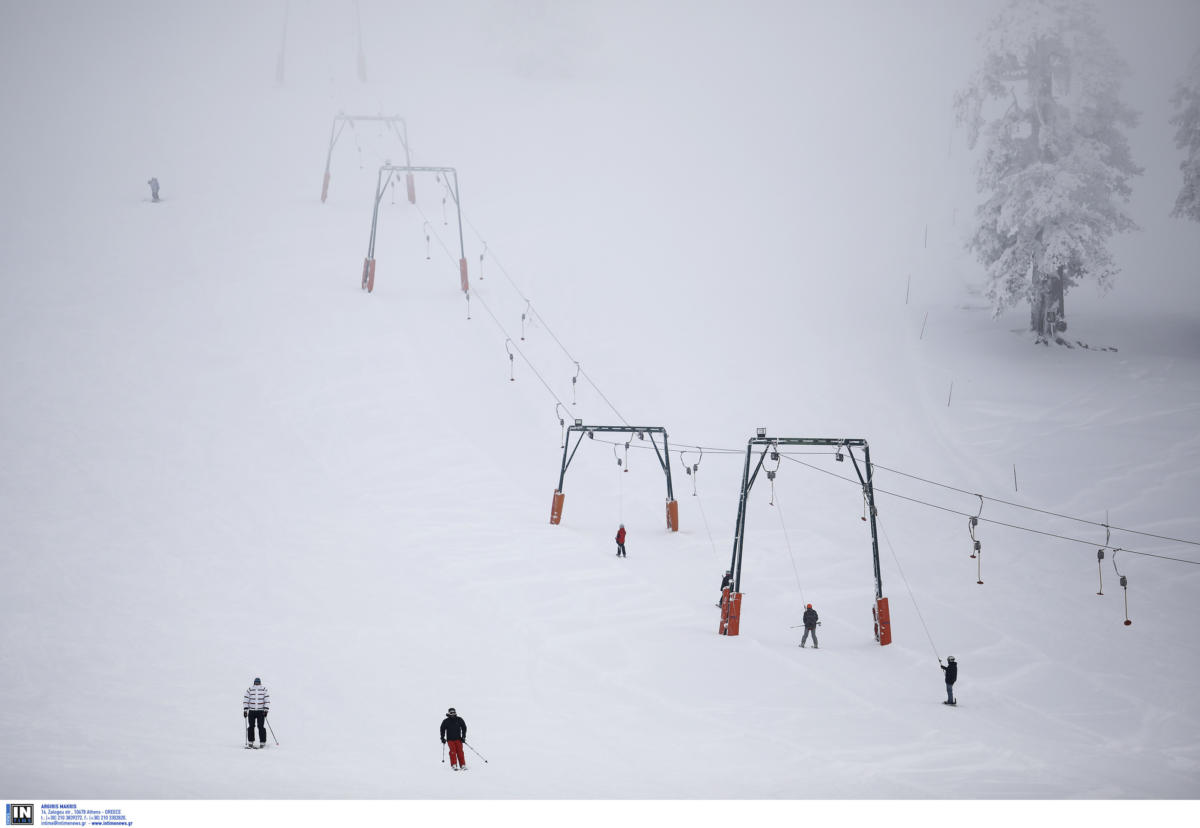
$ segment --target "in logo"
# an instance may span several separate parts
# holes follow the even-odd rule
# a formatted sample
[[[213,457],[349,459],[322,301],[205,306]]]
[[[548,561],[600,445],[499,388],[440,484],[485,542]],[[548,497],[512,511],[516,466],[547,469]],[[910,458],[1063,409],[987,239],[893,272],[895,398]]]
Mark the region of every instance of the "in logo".
[[[34,808],[33,804],[6,804],[6,825],[34,825]]]

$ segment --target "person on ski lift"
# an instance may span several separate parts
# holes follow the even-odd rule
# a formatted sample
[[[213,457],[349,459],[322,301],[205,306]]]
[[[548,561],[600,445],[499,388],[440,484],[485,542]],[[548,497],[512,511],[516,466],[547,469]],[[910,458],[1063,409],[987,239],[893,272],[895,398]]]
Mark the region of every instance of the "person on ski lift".
[[[954,698],[953,687],[957,678],[957,663],[954,656],[948,656],[947,661],[949,663],[942,665],[939,659],[939,664],[944,673],[947,695],[947,700],[943,704],[952,705],[956,705],[956,701]]]
[[[724,591],[728,588],[732,589],[733,578],[731,569],[726,571],[721,584],[721,598],[724,599]],[[721,601],[717,601],[716,607],[721,607]]]
[[[440,730],[441,742],[449,747],[452,770],[466,770],[465,759],[463,748],[467,732],[467,726],[464,720],[456,714],[455,708],[450,707],[441,725]]]
[[[617,546],[616,556],[626,558],[625,544],[626,530],[623,524],[620,524],[615,538]]]
[[[260,743],[257,747],[261,748],[266,746],[266,736],[265,721],[269,711],[270,699],[267,689],[262,683],[261,678],[256,677],[244,695],[244,717],[247,722],[247,742],[246,747],[251,748],[256,747],[254,741],[254,731],[257,725]]]
[[[817,613],[813,608],[809,602],[803,615],[804,632],[800,646],[802,649],[811,633],[814,644],[813,649],[819,648],[815,630],[819,622]]]
[[[147,182],[151,189],[152,195],[152,201],[157,202],[159,201],[159,183],[156,177],[153,177]]]

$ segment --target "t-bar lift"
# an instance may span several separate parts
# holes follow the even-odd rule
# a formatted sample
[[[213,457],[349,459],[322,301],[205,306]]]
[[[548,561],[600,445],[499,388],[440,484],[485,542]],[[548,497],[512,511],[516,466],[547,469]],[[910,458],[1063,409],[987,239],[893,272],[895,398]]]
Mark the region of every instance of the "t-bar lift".
[[[348,125],[353,129],[355,122],[382,122],[397,136],[404,150],[406,164],[411,164],[406,122],[401,116],[362,116],[339,113],[334,119],[331,131],[323,180],[321,199],[322,203],[326,202],[331,178],[331,163],[333,150],[344,128]],[[406,178],[408,200],[415,205],[415,185],[411,171]]]
[[[748,440],[746,456],[739,500],[730,570],[733,574],[732,584],[723,591],[719,632],[723,635],[737,635],[739,631],[741,598],[740,582],[742,567],[746,512],[749,493],[768,455],[778,461],[779,446],[826,446],[835,448],[835,460],[844,460],[843,449],[850,458],[862,486],[867,508],[864,518],[870,521],[874,570],[876,602],[873,611],[875,639],[882,645],[891,644],[890,617],[887,601],[882,592],[876,520],[869,446],[865,440],[849,438],[785,438],[767,437],[765,428],[758,428],[755,437]],[[861,447],[865,455],[861,466],[853,451],[854,447]],[[760,449],[758,459],[751,471],[753,456]]]
[[[384,165],[379,168],[368,251],[363,266],[361,287],[368,292],[373,292],[375,268],[374,252],[377,228],[379,206],[387,187],[396,173],[405,171],[410,178],[413,172],[430,172],[446,176],[450,194],[455,203],[458,222],[458,232],[460,244],[460,274],[461,288],[465,295],[469,290],[467,262],[465,256],[465,249],[457,173],[455,168],[443,167],[423,167]]]
[[[608,426],[598,425],[583,425],[582,420],[576,419],[574,424],[567,428],[563,446],[563,457],[558,486],[554,492],[550,524],[560,524],[564,498],[563,488],[566,471],[585,436],[593,439],[596,433],[617,433],[635,435],[639,439],[644,439],[648,436],[665,473],[667,498],[666,503],[666,513],[667,527],[670,531],[678,531],[678,507],[673,495],[667,432],[663,427]],[[571,433],[579,433],[574,448],[570,447]],[[661,435],[663,443],[661,452],[655,440],[655,434]]]

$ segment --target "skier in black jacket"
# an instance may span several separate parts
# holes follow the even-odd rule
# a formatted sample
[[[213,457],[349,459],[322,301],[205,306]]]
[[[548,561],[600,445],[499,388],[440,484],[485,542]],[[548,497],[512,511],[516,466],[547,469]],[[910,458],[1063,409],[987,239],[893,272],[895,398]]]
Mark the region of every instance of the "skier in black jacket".
[[[954,698],[953,687],[957,678],[957,663],[954,656],[947,657],[947,664],[943,665],[939,662],[941,668],[944,672],[947,694],[947,701],[943,704],[952,705],[957,705]]]
[[[724,599],[724,592],[726,588],[732,588],[733,578],[731,569],[727,571],[723,577],[720,589],[721,589],[721,598]],[[718,607],[722,606],[721,601],[718,601],[716,605]]]
[[[814,644],[814,649],[819,648],[815,630],[818,623],[818,615],[811,603],[806,605],[806,609],[803,615],[803,621],[805,630],[800,645],[802,649],[811,633]]]
[[[442,743],[449,745],[452,770],[466,770],[465,759],[462,746],[467,734],[467,726],[464,720],[456,714],[455,708],[451,707],[441,725],[440,734]]]

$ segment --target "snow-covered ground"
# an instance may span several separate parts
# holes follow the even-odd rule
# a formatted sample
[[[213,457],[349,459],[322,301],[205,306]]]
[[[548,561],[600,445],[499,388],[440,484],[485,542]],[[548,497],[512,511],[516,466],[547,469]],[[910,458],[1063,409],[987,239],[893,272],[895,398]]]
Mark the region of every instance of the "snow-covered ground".
[[[1165,218],[1171,204],[1136,204],[1144,231],[1120,247],[1125,280],[1106,298],[1082,288],[1068,300],[1073,349],[1033,347],[1020,309],[993,321],[972,285],[979,271],[960,246],[971,201],[945,95],[967,70],[939,68],[926,47],[946,31],[887,39],[902,14],[889,6],[704,7],[682,20],[655,4],[624,31],[619,10],[554,8],[520,28],[522,5],[473,4],[461,60],[443,10],[397,20],[362,2],[370,82],[356,79],[353,27],[341,7],[291,3],[284,85],[274,84],[282,8],[121,3],[119,9],[7,3],[0,76],[3,243],[0,247],[0,664],[0,795],[15,800],[1195,800],[1200,794],[1200,647],[1191,626],[1200,578],[1200,307],[1195,286],[1200,232]],[[773,486],[760,475],[748,502],[740,636],[718,636],[718,585],[730,558],[746,442],[760,426],[776,437],[866,438],[875,464],[883,593],[890,598],[894,644],[874,643],[871,539],[853,469],[827,451],[786,451]],[[458,222],[441,182],[422,172],[413,207],[400,187],[381,201],[375,292],[359,290],[378,165],[404,162],[400,145],[372,123],[343,132],[334,151],[329,201],[318,200],[331,120],[338,113],[404,115],[416,164],[457,169],[472,300],[458,289]],[[547,522],[563,455],[559,419],[667,428],[681,531],[664,528],[664,474],[644,441],[584,440],[566,473],[563,523]],[[241,694],[255,675],[270,687],[277,749],[242,751]],[[448,773],[435,732],[448,705],[470,724],[469,775]],[[855,66],[845,89],[812,91],[839,37]],[[919,8],[969,33],[981,12],[930,2]],[[939,657],[960,660],[959,708],[944,707]],[[797,648],[803,604],[821,612],[820,650]],[[1165,191],[1178,159],[1143,156],[1150,192]],[[979,514],[983,557],[971,560],[967,515]],[[1197,21],[1195,10],[1162,4],[1163,20]],[[629,529],[627,560],[612,554],[619,522]],[[882,69],[915,55],[902,81]],[[936,78],[928,93],[904,97],[916,79]],[[149,176],[161,180],[163,203],[149,203]]]

